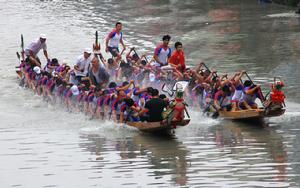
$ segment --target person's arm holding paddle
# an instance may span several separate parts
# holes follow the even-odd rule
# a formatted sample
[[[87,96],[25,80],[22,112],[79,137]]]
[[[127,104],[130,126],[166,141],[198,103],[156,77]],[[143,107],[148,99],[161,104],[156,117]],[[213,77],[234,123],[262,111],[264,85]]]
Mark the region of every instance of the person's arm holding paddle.
[[[260,90],[260,85],[257,85],[252,88],[244,92],[249,95],[254,95],[257,91],[258,93],[259,88]]]
[[[215,78],[217,75],[217,71],[216,70],[212,70],[209,75],[204,81],[208,83],[211,83],[214,76]]]
[[[214,104],[213,104],[216,110],[219,111],[221,110],[221,105],[220,107],[219,99],[217,99],[221,96],[217,95],[218,94],[220,93],[218,93],[215,95],[214,100]]]
[[[129,84],[126,85],[121,87],[117,87],[116,90],[119,91],[121,90],[126,91],[128,88],[129,90],[129,88],[133,83],[134,85],[134,80],[131,80]]]

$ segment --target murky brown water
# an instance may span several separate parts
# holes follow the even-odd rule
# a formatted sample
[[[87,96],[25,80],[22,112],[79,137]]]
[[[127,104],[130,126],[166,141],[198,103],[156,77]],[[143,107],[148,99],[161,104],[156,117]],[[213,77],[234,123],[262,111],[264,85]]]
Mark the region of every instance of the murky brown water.
[[[255,1],[173,1],[98,1],[94,0],[68,1],[0,0],[0,63],[0,187],[164,187],[180,186],[185,187],[300,187],[300,180],[300,115],[299,106],[300,34],[300,18],[293,14],[291,8],[275,5],[259,4]],[[106,122],[94,121],[81,114],[68,113],[63,107],[49,105],[39,97],[33,95],[31,91],[18,87],[13,67],[17,65],[15,54],[20,44],[20,33],[24,35],[26,44],[41,33],[46,33],[48,37],[48,47],[50,56],[72,63],[85,47],[92,44],[95,30],[98,30],[102,43],[105,36],[119,19],[124,23],[125,42],[129,46],[136,45],[139,52],[147,51],[149,56],[163,34],[168,33],[172,36],[172,44],[179,39],[183,42],[189,65],[195,65],[202,59],[210,66],[229,73],[239,69],[246,69],[257,83],[271,82],[273,75],[280,75],[285,80],[288,99],[287,103],[288,109],[284,116],[267,120],[264,125],[259,125],[207,119],[198,112],[191,111],[192,123],[186,128],[178,129],[174,137],[157,137],[140,133],[135,129]]]

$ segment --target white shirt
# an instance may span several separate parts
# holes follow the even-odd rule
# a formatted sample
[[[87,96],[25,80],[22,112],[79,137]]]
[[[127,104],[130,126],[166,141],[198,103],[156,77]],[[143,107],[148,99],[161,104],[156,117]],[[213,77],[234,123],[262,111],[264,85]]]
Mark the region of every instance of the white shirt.
[[[171,54],[171,50],[168,46],[166,50],[162,45],[158,45],[160,46],[157,46],[154,53],[157,55],[159,60],[163,65],[161,65],[157,62],[155,62],[155,66],[163,66],[168,64],[167,59],[170,58]]]
[[[114,30],[115,31],[113,31],[109,34],[108,38],[110,38],[108,45],[110,47],[114,47],[118,48],[121,38],[122,40],[122,35],[123,35],[121,31],[119,34]]]
[[[91,55],[90,57],[86,59],[84,58],[84,54],[83,54],[81,55],[77,58],[77,59],[75,63],[81,71],[79,71],[75,70],[75,75],[78,76],[87,76],[87,75],[91,61]]]
[[[40,38],[39,38],[35,40],[30,43],[25,50],[25,54],[29,56],[30,54],[30,50],[32,51],[35,56],[36,56],[41,49],[46,50],[47,50],[47,47],[46,42],[42,43],[41,44]]]

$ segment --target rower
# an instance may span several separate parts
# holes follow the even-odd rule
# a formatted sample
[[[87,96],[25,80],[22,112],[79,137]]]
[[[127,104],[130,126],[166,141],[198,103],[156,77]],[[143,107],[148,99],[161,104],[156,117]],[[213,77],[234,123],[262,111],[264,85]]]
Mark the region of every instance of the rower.
[[[257,97],[258,98],[262,100],[263,103],[264,99],[263,96],[260,95],[261,91],[260,85],[254,85],[250,80],[246,80],[244,83],[244,90],[241,97],[241,102],[245,102],[243,104],[246,106],[242,106],[243,108],[252,109],[257,109],[258,107],[258,106],[255,101]]]
[[[214,104],[217,110],[222,110],[231,111],[232,107],[231,101],[231,97],[233,89],[232,86],[226,85],[225,85],[221,88],[222,89],[217,92],[216,93],[214,97]]]
[[[240,110],[239,107],[240,103],[245,103],[241,101],[242,97],[242,95],[244,88],[243,83],[241,81],[242,76],[247,72],[243,70],[244,71],[238,72],[236,73],[231,80],[232,84],[235,86],[235,90],[233,95],[232,98],[232,111],[236,111]],[[246,104],[242,104],[242,105],[247,106]]]
[[[128,97],[124,99],[124,105],[123,103],[121,107],[120,118],[120,123],[126,123],[127,121],[131,122],[135,122],[139,121],[138,113],[136,113],[140,111],[140,109],[136,103],[130,98]]]
[[[114,28],[112,32],[110,32],[106,39],[106,47],[105,51],[108,52],[110,52],[113,57],[117,57],[116,58],[117,61],[121,59],[122,52],[126,50],[126,47],[123,41],[123,32],[121,32],[122,28],[122,24],[121,22],[117,22],[115,26],[115,30]],[[123,49],[121,53],[120,54],[119,47],[119,43],[121,43],[123,47]]]
[[[169,42],[171,38],[169,35],[164,35],[162,39],[163,43],[158,45],[155,49],[154,55],[153,57],[155,61],[154,65],[160,67],[168,65],[169,59],[171,56],[171,50],[169,46]]]
[[[103,88],[108,84],[110,76],[104,67],[101,66],[99,62],[99,59],[95,56],[92,60],[91,66],[89,71],[90,85],[95,85],[97,87]]]
[[[78,57],[75,63],[74,69],[75,77],[79,84],[80,82],[81,84],[82,78],[87,77],[88,71],[89,71],[89,67],[91,62],[91,56],[92,50],[89,48],[85,48],[83,54],[79,56]]]
[[[153,89],[152,92],[152,99],[146,102],[145,107],[140,113],[139,111],[139,116],[140,116],[142,121],[145,120],[149,122],[158,122],[163,120],[163,118],[162,113],[167,106],[167,102],[162,99],[159,98],[159,92],[157,89]],[[143,115],[147,112],[148,116]]]
[[[53,70],[54,72],[56,68],[60,66],[58,62],[57,58],[53,58],[52,60],[47,62],[46,66],[44,68],[45,71],[51,74],[52,74]]]
[[[25,53],[28,59],[36,61],[39,63],[40,66],[41,64],[40,60],[37,55],[41,49],[43,49],[44,55],[47,61],[47,62],[51,60],[49,59],[48,55],[46,41],[46,35],[44,34],[40,34],[40,37],[37,39],[36,39],[29,44],[25,50]]]

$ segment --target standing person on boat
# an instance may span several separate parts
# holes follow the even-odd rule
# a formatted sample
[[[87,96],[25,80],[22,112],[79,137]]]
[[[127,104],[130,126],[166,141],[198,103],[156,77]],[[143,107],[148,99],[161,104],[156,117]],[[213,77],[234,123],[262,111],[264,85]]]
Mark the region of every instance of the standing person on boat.
[[[87,77],[89,69],[89,68],[91,61],[91,56],[92,50],[89,48],[85,48],[84,53],[78,57],[75,63],[74,69],[76,81],[77,80],[80,84],[82,80],[82,78]]]
[[[121,22],[117,22],[115,26],[115,30],[114,28],[113,31],[109,33],[108,37],[106,39],[106,47],[105,51],[108,52],[110,52],[113,57],[118,57],[116,58],[117,60],[121,59],[122,52],[126,50],[126,47],[123,41],[123,32],[121,32],[122,28],[122,24]],[[121,53],[120,54],[119,48],[119,44],[120,42],[123,47],[123,49]]]
[[[181,42],[176,42],[175,45],[175,50],[172,54],[169,60],[170,65],[174,67],[179,71],[182,73],[184,72],[186,68],[185,61],[185,57],[182,44]]]
[[[169,46],[169,42],[171,38],[169,35],[164,35],[162,39],[163,43],[158,45],[155,50],[154,52],[154,56],[153,57],[155,61],[155,64],[153,65],[160,67],[168,65],[169,61],[169,59],[171,56],[171,48]]]
[[[92,65],[89,71],[90,85],[95,85],[97,87],[103,88],[108,84],[110,76],[104,67],[100,65],[99,60],[96,56],[95,56],[92,61],[91,65]]]
[[[46,35],[44,34],[40,34],[40,37],[31,42],[26,48],[25,51],[26,56],[32,60],[36,60],[41,66],[41,64],[40,60],[37,55],[41,49],[43,49],[44,55],[47,61],[51,61],[50,60],[48,56],[46,41]]]
[[[163,118],[162,114],[164,110],[167,106],[167,102],[160,98],[159,97],[159,92],[157,89],[153,89],[152,92],[152,98],[148,101],[146,102],[145,107],[139,114],[141,116],[141,120],[145,120],[149,122],[158,122],[163,120]],[[146,112],[148,115],[149,116],[143,116]]]

